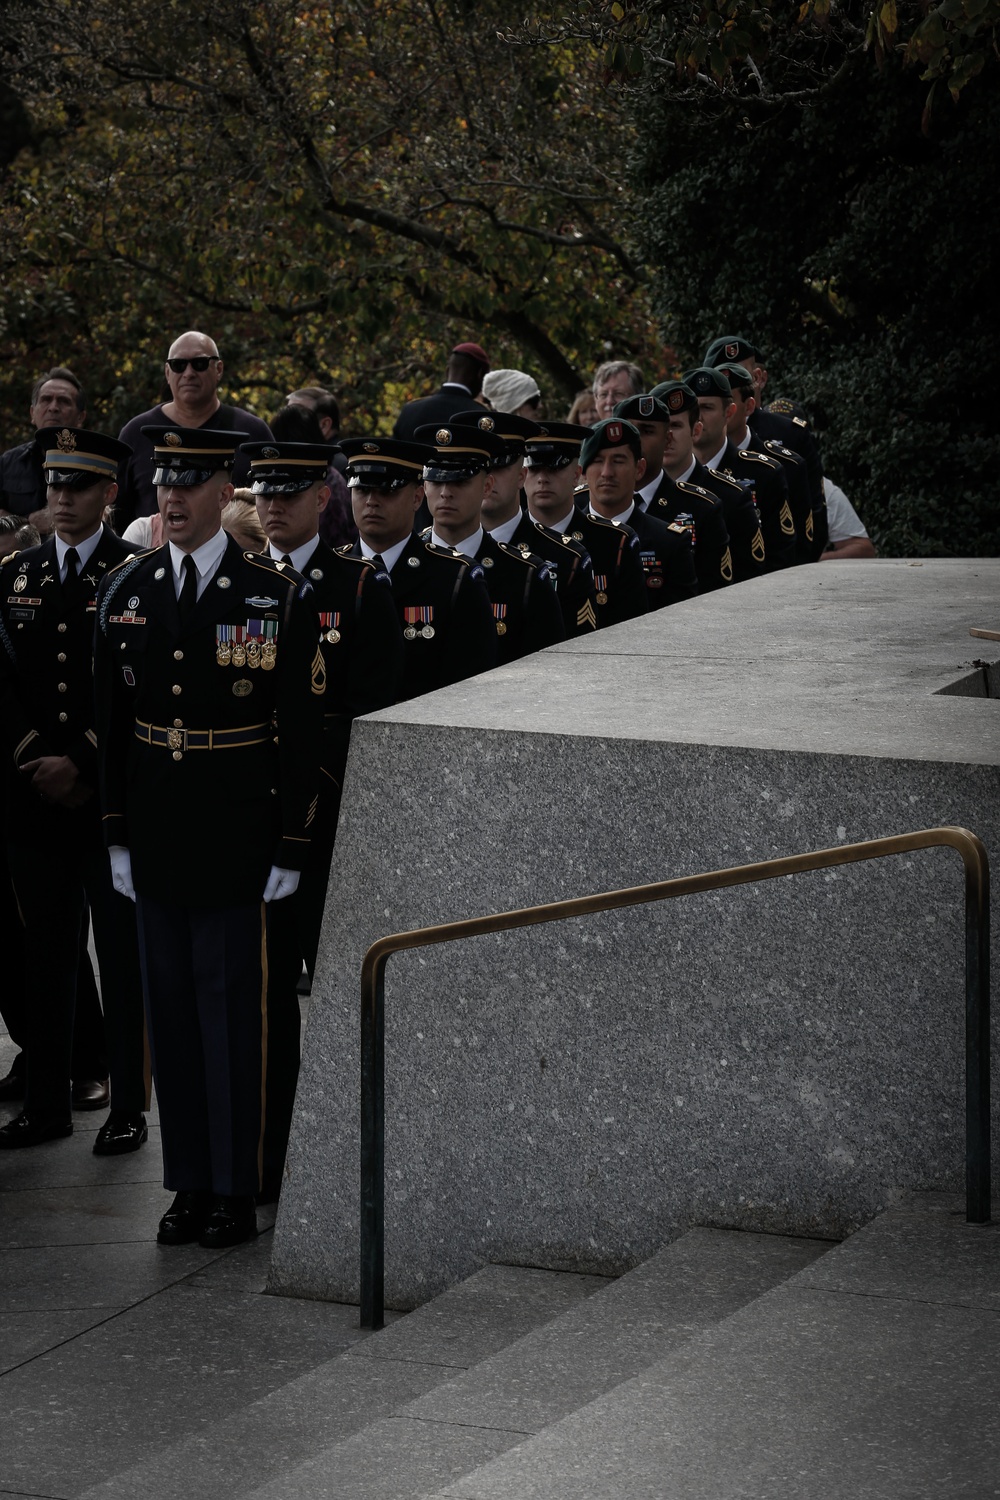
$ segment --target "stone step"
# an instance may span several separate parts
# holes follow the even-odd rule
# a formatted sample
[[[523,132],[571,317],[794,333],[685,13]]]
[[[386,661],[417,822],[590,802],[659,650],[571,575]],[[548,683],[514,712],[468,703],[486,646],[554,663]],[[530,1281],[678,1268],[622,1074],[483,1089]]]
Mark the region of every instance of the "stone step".
[[[353,1435],[252,1490],[246,1500],[405,1500],[453,1481],[492,1458],[517,1447],[552,1422],[654,1362],[698,1333],[805,1267],[829,1248],[829,1243],[702,1229],[690,1232],[646,1263],[517,1341]]]
[[[411,1488],[408,1500],[679,1500],[858,1500],[928,1500],[939,1495],[985,1498],[1000,1493],[1000,1360],[1000,1225],[968,1226],[960,1206],[933,1199],[891,1211],[793,1278],[683,1345],[666,1358],[498,1458],[434,1491]]]
[[[609,1285],[606,1278],[489,1265],[464,1282],[373,1335],[361,1336],[348,1351],[317,1365],[307,1373],[197,1429],[188,1415],[184,1425],[190,1435],[168,1443],[78,1494],[78,1500],[134,1500],[139,1493],[157,1500],[212,1500],[246,1496],[256,1487],[343,1441],[471,1365],[485,1359]],[[197,1364],[199,1335],[196,1328],[191,1331],[191,1360]],[[480,1447],[477,1463],[502,1450],[495,1445]],[[283,1310],[290,1300],[264,1298]],[[243,1351],[234,1351],[234,1365]]]

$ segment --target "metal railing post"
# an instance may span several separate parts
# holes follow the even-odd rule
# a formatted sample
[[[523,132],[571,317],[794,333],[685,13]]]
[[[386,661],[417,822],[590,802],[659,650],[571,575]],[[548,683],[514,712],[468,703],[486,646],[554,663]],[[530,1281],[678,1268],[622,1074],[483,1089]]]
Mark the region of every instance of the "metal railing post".
[[[990,889],[988,853],[979,838],[966,828],[946,826],[761,862],[423,928],[383,937],[369,947],[363,961],[361,981],[361,1177],[360,1274],[361,1326],[376,1329],[384,1324],[384,975],[388,958],[396,952],[616,909],[941,846],[957,849],[965,865],[966,1121],[966,1219],[972,1223],[989,1223],[991,1212],[990,1031]]]
[[[966,946],[965,980],[966,998],[966,1219],[972,1223],[987,1223],[991,1219],[990,1018],[990,884],[988,858],[980,841],[970,834],[978,848],[963,852],[966,874],[965,930]]]
[[[361,1089],[361,1273],[360,1281],[361,1326],[379,1330],[384,1324],[384,973],[388,954],[372,955],[370,949],[362,972]]]

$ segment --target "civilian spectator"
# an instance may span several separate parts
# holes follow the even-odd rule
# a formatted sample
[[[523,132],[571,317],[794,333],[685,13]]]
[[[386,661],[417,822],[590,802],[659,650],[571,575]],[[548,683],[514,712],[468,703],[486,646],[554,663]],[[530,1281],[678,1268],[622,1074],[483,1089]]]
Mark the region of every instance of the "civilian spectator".
[[[42,534],[47,535],[53,528],[48,514],[40,451],[33,438],[4,452],[0,457],[0,511],[26,519]],[[86,404],[81,382],[67,367],[55,366],[38,379],[32,390],[29,408],[29,420],[35,429],[64,426],[79,427],[85,422]]]
[[[594,375],[593,390],[598,419],[611,418],[615,405],[633,395],[643,393],[646,389],[644,378],[638,366],[627,361],[618,360],[607,362],[599,366]]]
[[[169,425],[239,432],[245,440],[262,441],[271,435],[267,424],[246,410],[221,403],[217,393],[224,367],[215,342],[207,334],[191,330],[181,335],[170,346],[164,372],[172,398],[129,420],[118,437],[133,449],[116,507],[116,526],[121,534],[136,518],[154,515],[157,511],[156,492],[153,483],[153,441],[143,427]],[[248,460],[239,456],[232,480],[237,484],[244,483],[249,475]]]
[[[828,544],[819,560],[875,558],[877,553],[860,518],[843,491],[824,476],[829,533]]]
[[[588,427],[593,426],[598,419],[597,407],[592,388],[587,388],[578,393],[565,419],[567,423]]]
[[[455,346],[450,354],[443,382],[438,391],[428,396],[406,403],[400,411],[393,429],[393,436],[399,439],[412,440],[417,427],[424,424],[446,422],[454,412],[467,407],[470,399],[478,398],[482,389],[483,379],[490,369],[489,359],[480,344],[465,342]]]
[[[235,491],[232,499],[222,512],[222,528],[245,552],[262,553],[267,545],[267,537],[257,515],[255,495],[248,488]]]
[[[542,404],[540,390],[533,377],[522,371],[513,369],[501,369],[488,372],[483,379],[482,393],[493,410],[505,414],[512,414],[534,421],[540,416]]]
[[[32,524],[23,521],[16,515],[1,515],[0,520],[0,559],[13,553],[39,544],[41,538],[39,532]]]

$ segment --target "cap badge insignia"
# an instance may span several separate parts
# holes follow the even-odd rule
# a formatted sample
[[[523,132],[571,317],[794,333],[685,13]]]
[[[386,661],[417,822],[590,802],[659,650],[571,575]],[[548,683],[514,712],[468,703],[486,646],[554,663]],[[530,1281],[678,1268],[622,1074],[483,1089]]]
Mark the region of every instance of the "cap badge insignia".
[[[639,414],[641,417],[648,418],[653,416],[655,411],[654,398],[650,396],[644,395],[639,397]]]
[[[725,345],[724,351],[727,358],[733,360],[737,359],[739,352],[739,343],[732,342]]]
[[[279,458],[280,454],[278,449],[270,446],[262,449],[261,456],[264,459],[271,460]]]
[[[450,430],[446,428],[440,428],[435,435],[435,440],[436,444],[444,446],[450,444],[452,440],[452,435]]]
[[[481,431],[488,432],[493,432],[495,428],[495,422],[490,416],[484,416],[478,420],[477,426]]]
[[[363,445],[363,451],[370,454],[376,454],[380,451],[379,444],[372,442],[365,442]]]
[[[623,435],[622,423],[618,421],[610,421],[605,430],[608,440],[614,444],[621,442]]]
[[[183,441],[179,433],[169,431],[164,434],[164,442],[171,447],[183,446]]]
[[[57,435],[57,447],[59,451],[65,453],[75,451],[77,446],[76,438],[73,432],[67,428],[62,428]]]
[[[675,413],[682,410],[684,406],[684,393],[679,390],[674,390],[669,393],[666,404],[671,412]]]

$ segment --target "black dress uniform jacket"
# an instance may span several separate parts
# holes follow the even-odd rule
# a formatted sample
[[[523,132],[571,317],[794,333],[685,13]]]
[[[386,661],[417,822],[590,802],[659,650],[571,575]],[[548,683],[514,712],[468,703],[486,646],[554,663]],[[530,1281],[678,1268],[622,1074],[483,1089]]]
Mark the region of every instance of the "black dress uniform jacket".
[[[318,810],[300,883],[294,894],[269,905],[267,924],[267,1101],[262,1160],[263,1198],[276,1199],[281,1184],[299,1067],[301,1018],[297,990],[304,961],[311,980],[314,973],[353,718],[396,702],[403,669],[403,641],[388,575],[361,558],[336,552],[320,541],[303,566],[319,613],[319,643],[326,667],[325,722]]]
[[[357,717],[397,702],[403,671],[403,639],[387,572],[377,572],[373,564],[352,552],[338,553],[320,541],[304,566],[304,573],[312,587],[314,604],[319,613],[319,642],[326,668],[325,723],[322,762],[323,779],[341,786],[348,753],[351,721]]]
[[[187,625],[182,628],[168,544],[125,563],[109,575],[99,592],[95,668],[106,843],[130,848],[135,890],[157,902],[212,908],[258,903],[272,865],[299,870],[305,862],[316,812],[326,670],[318,644],[318,618],[311,587],[290,567],[241,550],[231,538]]]
[[[756,439],[776,439],[802,457],[806,465],[811,501],[814,517],[818,517],[820,510],[825,510],[825,494],[823,484],[823,472],[819,449],[815,436],[804,419],[790,417],[759,408],[749,416],[748,424]]]
[[[796,529],[796,553],[798,562],[804,563],[816,560],[819,555],[816,545],[816,518],[813,512],[808,474],[805,459],[777,439],[764,439],[750,427],[750,447],[781,464],[787,482],[789,500]],[[825,503],[820,517],[822,524],[826,528]]]
[[[592,560],[585,546],[568,534],[560,534],[524,513],[510,541],[510,545],[535,554],[545,560],[555,580],[556,592],[562,612],[566,639],[591,634],[597,627],[596,589],[594,584]]]
[[[398,700],[403,701],[490,669],[497,664],[497,633],[482,568],[450,550],[440,549],[413,533],[389,574],[393,597],[404,640],[403,676]],[[350,553],[361,557],[360,543],[355,543]]]
[[[28,1062],[27,1113],[34,1115],[68,1115],[74,1020],[85,1022],[88,1054],[98,1055],[104,1050],[104,1029],[95,993],[78,991],[87,930],[85,899],[90,903],[100,963],[113,1108],[135,1115],[148,1105],[144,1063],[142,1005],[134,911],[129,901],[114,892],[102,841],[92,659],[96,597],[101,581],[132,552],[106,525],[78,580],[61,583],[55,537],[0,564],[0,743],[4,749],[5,831],[11,847],[11,874],[25,923],[25,1045]],[[19,766],[44,756],[67,756],[73,763],[90,798],[74,808],[44,802]]]
[[[675,523],[667,523],[649,515],[636,505],[626,524],[637,533],[640,544],[640,559],[645,577],[649,610],[655,610],[694,596],[699,591],[694,561],[693,539],[690,530]]]
[[[734,478],[746,488],[752,488],[761,523],[766,555],[765,570],[771,572],[794,565],[796,561],[796,534],[794,521],[788,499],[788,488],[781,465],[775,460],[750,448],[741,451],[729,439],[717,470]]]
[[[722,502],[701,486],[686,481],[676,482],[664,471],[645,513],[667,522],[675,522],[691,530],[699,589],[703,593],[723,587],[733,581],[733,566],[729,535]]]
[[[65,586],[60,581],[55,538],[5,559],[0,566],[0,729],[4,751],[8,834],[37,829],[41,823],[59,830],[59,837],[100,838],[95,714],[91,659],[97,589],[103,578],[133,551],[106,526],[77,583]],[[41,800],[19,768],[24,762],[51,755],[68,756],[95,796],[79,810],[50,806]]]
[[[493,540],[485,530],[475,558],[482,568],[494,618],[498,644],[498,664],[503,665],[563,640],[565,636],[561,608],[547,563],[538,555]]]
[[[725,474],[707,467],[696,461],[694,469],[686,484],[699,486],[721,500],[729,533],[733,568],[733,582],[740,582],[763,575],[765,571],[765,545],[758,512],[751,489],[746,489],[736,480]]]
[[[641,560],[639,539],[630,525],[621,526],[590,515],[589,511],[580,507],[589,504],[589,492],[585,488],[577,494],[576,507],[565,533],[588,548],[593,564],[599,629],[645,614],[649,608],[647,587]]]

